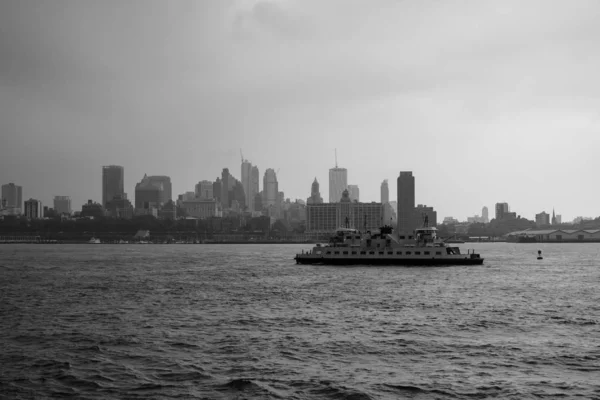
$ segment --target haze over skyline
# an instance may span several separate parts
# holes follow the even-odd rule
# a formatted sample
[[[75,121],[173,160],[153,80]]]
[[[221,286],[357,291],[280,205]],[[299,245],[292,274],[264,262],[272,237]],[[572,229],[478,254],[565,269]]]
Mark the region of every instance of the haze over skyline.
[[[317,177],[323,198],[328,191],[328,176],[337,149],[339,167],[348,168],[348,183],[359,185],[361,201],[379,201],[381,181],[389,180],[390,201],[396,198],[396,180],[400,171],[414,171],[417,203],[436,207],[440,222],[446,215],[465,220],[487,206],[492,219],[494,203],[506,201],[517,214],[532,220],[537,212],[554,210],[567,221],[579,216],[600,216],[595,172],[599,170],[600,52],[599,2],[593,1],[449,1],[445,2],[347,1],[161,1],[9,0],[0,2],[0,184],[13,182],[23,187],[23,199],[36,198],[49,205],[54,195],[72,196],[74,210],[89,199],[101,202],[101,166],[115,164],[125,168],[125,190],[133,200],[135,185],[146,174],[171,176],[174,195],[192,190],[201,179],[214,180],[225,166],[240,180],[240,147],[248,160],[259,167],[261,180],[267,167],[278,171],[279,190],[292,199],[309,197],[312,180]]]

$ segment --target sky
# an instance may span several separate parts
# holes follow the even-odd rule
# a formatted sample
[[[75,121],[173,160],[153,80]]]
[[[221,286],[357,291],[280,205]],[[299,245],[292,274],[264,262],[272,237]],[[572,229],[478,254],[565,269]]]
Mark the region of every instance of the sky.
[[[214,180],[225,166],[240,179],[240,152],[263,173],[268,167],[278,171],[279,188],[291,199],[310,197],[311,182],[317,177],[324,200],[328,198],[328,169],[335,166],[335,149],[339,166],[348,169],[348,183],[359,185],[361,201],[379,201],[381,181],[389,179],[391,201],[396,198],[396,179],[401,171],[414,171],[417,203],[435,207],[439,221],[448,215],[463,220],[487,206],[492,217],[495,203],[506,201],[517,214],[532,220],[541,211],[561,213],[564,222],[578,216],[599,217],[600,125],[600,2],[593,0],[470,0],[425,1],[287,0],[255,1],[111,0],[4,0],[0,2],[0,182],[22,185],[24,198],[35,198],[50,206],[55,195],[70,195],[76,210],[88,199],[101,201],[101,166],[114,164],[125,166],[125,190],[133,201],[135,184],[146,174],[171,176],[174,195],[192,190],[199,180]]]

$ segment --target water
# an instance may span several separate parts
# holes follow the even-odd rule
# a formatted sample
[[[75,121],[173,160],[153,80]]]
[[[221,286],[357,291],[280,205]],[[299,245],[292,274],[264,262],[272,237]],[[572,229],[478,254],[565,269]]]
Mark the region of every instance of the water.
[[[358,399],[569,398],[600,398],[600,244],[512,244],[463,244],[461,248],[477,248],[486,259],[483,266],[457,267],[353,267],[297,266],[291,258],[306,245],[4,245],[0,247],[0,399],[68,397],[87,399],[119,398],[136,399]],[[537,249],[543,250],[544,260],[536,261]]]

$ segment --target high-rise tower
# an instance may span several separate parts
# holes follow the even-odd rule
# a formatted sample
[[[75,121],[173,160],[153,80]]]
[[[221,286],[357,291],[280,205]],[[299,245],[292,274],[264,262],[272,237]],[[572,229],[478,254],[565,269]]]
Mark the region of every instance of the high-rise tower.
[[[389,190],[388,181],[386,178],[381,184],[381,190],[380,188],[381,196],[381,203],[384,204],[389,202]]]
[[[254,197],[251,191],[252,183],[252,165],[249,161],[242,158],[241,169],[241,182],[244,190],[245,202],[249,210],[253,210]]]
[[[0,204],[0,208],[5,208],[3,207],[14,209],[16,210],[16,213],[20,213],[23,207],[22,190],[22,186],[16,185],[13,182],[8,184],[2,185],[1,194]]]
[[[113,199],[113,197],[118,195],[124,197],[124,167],[115,165],[111,165],[109,166],[102,166],[102,205],[105,206],[107,202]]]
[[[311,186],[311,195],[312,196],[307,199],[307,204],[319,204],[323,203],[323,200],[320,194],[319,188],[319,184],[316,177],[315,178]]]
[[[397,181],[397,206],[398,210],[397,217],[398,225],[397,230],[399,234],[411,235],[416,227],[415,208],[415,180],[412,171],[401,171]]]
[[[278,187],[278,183],[275,171],[270,168],[265,171],[263,179],[263,207],[267,207],[275,205],[277,202],[277,197],[279,192]]]
[[[485,223],[489,223],[489,218],[488,209],[485,205],[482,209],[482,222]]]

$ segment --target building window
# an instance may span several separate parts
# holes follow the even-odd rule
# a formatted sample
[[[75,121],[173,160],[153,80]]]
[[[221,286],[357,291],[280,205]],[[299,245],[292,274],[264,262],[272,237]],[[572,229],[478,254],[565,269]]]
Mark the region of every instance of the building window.
[[[403,235],[399,236],[399,239],[405,239],[405,237],[406,236]]]
[[[380,250],[379,255],[383,255],[384,253],[385,252],[381,251]]]
[[[329,251],[327,251],[326,254],[331,254],[331,252]]]
[[[562,235],[556,235],[556,240],[561,241],[562,239]]]

